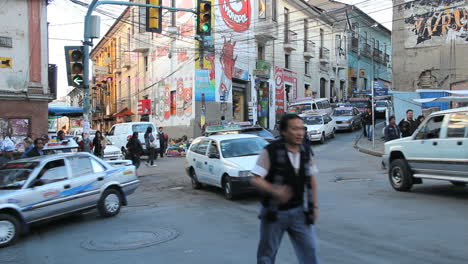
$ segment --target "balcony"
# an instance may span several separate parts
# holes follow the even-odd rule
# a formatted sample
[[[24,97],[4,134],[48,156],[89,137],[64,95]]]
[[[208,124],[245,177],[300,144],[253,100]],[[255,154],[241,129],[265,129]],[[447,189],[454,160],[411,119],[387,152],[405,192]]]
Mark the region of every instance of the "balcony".
[[[278,32],[277,27],[273,24],[271,20],[267,21],[262,20],[257,23],[256,23],[254,31],[256,40],[261,43],[265,43],[276,38]]]
[[[121,64],[121,69],[124,68],[129,69],[131,66],[130,53],[128,52],[124,52],[122,53]]]
[[[324,47],[321,47],[320,50],[320,62],[323,63],[329,63],[330,57],[330,50]]]
[[[381,51],[378,49],[374,48],[373,53],[374,60],[378,63],[383,63],[382,51]]]
[[[132,39],[131,47],[133,52],[144,53],[148,52],[151,48],[152,46],[151,39],[151,35],[147,33],[141,33],[136,36],[137,37]]]
[[[116,58],[114,62],[113,73],[114,74],[120,74],[122,71],[122,62],[121,58]]]
[[[366,56],[370,58],[372,57],[370,44],[367,44],[367,43],[363,45],[363,48],[360,53],[364,56]]]
[[[289,30],[287,31],[285,31],[285,35],[284,48],[285,51],[290,52],[297,49],[297,33],[293,31]]]
[[[314,42],[309,40],[305,40],[304,43],[304,58],[309,59],[315,57],[315,55],[316,47]]]

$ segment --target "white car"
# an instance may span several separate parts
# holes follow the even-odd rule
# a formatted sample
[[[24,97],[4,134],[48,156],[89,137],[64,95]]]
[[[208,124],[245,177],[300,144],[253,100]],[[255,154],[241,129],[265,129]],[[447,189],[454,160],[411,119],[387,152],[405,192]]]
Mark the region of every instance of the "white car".
[[[323,144],[327,138],[334,138],[336,130],[336,121],[327,114],[321,113],[316,113],[314,114],[307,114],[299,115],[303,118],[305,126],[307,127],[307,133],[309,140],[314,141],[319,141]]]
[[[216,135],[205,137],[200,137],[194,140],[186,156],[186,163],[185,167],[188,174],[191,179],[193,188],[199,189],[205,184],[222,188],[227,199],[234,199],[238,194],[254,190],[250,183],[251,178],[250,172],[255,166],[258,156],[263,149],[268,143],[265,139],[254,135],[238,134],[229,134],[227,135]]]
[[[139,132],[139,139],[142,144],[143,149],[146,149],[145,143],[144,136],[148,127],[152,127],[152,132],[155,139],[156,149],[160,148],[159,136],[156,130],[156,126],[151,122],[131,122],[127,123],[119,123],[114,125],[107,134],[106,137],[111,141],[113,145],[120,149],[123,147],[126,147],[129,137],[131,137],[134,132]]]
[[[385,152],[383,156],[383,162],[385,166],[389,168],[388,175],[391,186],[398,191],[409,191],[413,185],[422,183],[422,179],[431,179],[448,181],[457,186],[465,186],[468,182],[468,107],[464,107],[433,113],[423,122],[411,137],[390,141],[385,144]]]

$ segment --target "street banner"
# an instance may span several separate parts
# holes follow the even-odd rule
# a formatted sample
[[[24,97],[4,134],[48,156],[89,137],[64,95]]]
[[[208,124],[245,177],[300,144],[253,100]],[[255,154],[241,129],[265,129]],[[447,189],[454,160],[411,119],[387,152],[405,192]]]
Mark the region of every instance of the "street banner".
[[[277,114],[281,114],[285,112],[284,97],[284,71],[281,67],[275,66],[275,82],[276,108],[276,112]]]

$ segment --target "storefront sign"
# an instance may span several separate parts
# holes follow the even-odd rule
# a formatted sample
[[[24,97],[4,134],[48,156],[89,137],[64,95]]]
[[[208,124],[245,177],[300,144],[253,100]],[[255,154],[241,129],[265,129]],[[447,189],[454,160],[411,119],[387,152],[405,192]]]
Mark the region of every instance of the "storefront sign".
[[[284,78],[283,73],[284,75],[284,70],[276,65],[275,70],[275,92],[276,98],[276,114],[280,114],[284,113],[285,109],[285,105],[284,98],[285,98],[284,93]]]
[[[236,79],[247,81],[249,80],[249,72],[245,70],[240,69],[236,67],[234,69],[233,75],[232,77]]]
[[[293,93],[293,98],[291,98],[289,99],[294,101],[297,97],[297,74],[298,73],[287,70],[284,70],[284,82],[290,85],[292,85],[291,86]]]
[[[251,1],[249,0],[232,1],[228,0],[219,0],[220,9],[222,17],[226,25],[233,30],[237,32],[241,33],[249,29],[251,22]]]
[[[199,69],[195,69],[195,100],[197,101],[201,101],[201,95],[204,94],[205,96],[205,101],[215,101],[215,87],[210,84],[210,70]]]
[[[270,78],[271,65],[269,62],[263,61],[257,61],[257,63],[255,73],[258,77],[262,77],[268,79]]]
[[[151,114],[151,100],[149,99],[145,99],[141,100],[138,100],[138,114],[140,115],[144,115]]]

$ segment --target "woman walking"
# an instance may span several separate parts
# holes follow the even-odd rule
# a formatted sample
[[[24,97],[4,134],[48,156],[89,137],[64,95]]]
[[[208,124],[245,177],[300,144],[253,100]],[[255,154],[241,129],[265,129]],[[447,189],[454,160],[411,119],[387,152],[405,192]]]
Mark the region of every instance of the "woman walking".
[[[104,139],[101,132],[99,130],[97,131],[96,131],[94,139],[93,138],[94,155],[101,158],[104,156],[104,152],[103,143]]]
[[[144,136],[146,149],[147,149],[149,158],[148,162],[146,163],[147,167],[149,165],[153,167],[154,167],[158,166],[154,164],[155,157],[157,158],[157,155],[155,156],[155,139],[152,133],[152,127],[148,127]]]
[[[143,147],[142,149],[141,143],[138,138],[138,132],[134,132],[132,136],[128,142],[126,146],[131,157],[132,162],[134,166],[138,169],[140,165],[140,157],[143,152]]]

